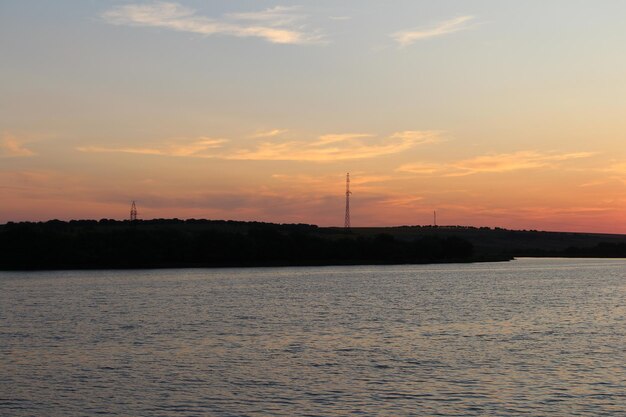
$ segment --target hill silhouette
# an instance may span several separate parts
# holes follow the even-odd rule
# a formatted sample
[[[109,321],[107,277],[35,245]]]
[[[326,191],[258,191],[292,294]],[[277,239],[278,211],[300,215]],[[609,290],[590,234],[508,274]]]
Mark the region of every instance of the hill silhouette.
[[[400,240],[389,234],[381,233],[365,236],[337,231],[331,234],[324,233],[316,226],[300,224],[281,225],[265,223],[194,220],[161,219],[135,222],[109,220],[91,221],[52,221],[36,223],[9,223],[0,227],[0,269],[136,268],[242,266],[413,263],[467,261],[473,257],[473,245],[462,238],[426,236],[414,239]]]
[[[60,221],[8,223],[0,226],[0,269],[68,269],[257,266],[298,265],[387,264],[494,261],[508,260],[518,256],[626,257],[626,236],[593,234],[546,232],[464,227],[430,227],[408,226],[388,228],[326,228],[303,224],[279,224],[235,221],[160,219],[130,222],[104,219],[100,220]]]

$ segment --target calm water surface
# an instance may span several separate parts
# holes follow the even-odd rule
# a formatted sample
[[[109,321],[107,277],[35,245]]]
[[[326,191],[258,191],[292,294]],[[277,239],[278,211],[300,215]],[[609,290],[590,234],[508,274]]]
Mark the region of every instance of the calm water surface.
[[[510,263],[464,265],[345,267],[0,273],[0,416],[73,416],[96,415],[145,416],[370,415],[555,415],[559,416],[626,415],[626,260],[521,259]]]

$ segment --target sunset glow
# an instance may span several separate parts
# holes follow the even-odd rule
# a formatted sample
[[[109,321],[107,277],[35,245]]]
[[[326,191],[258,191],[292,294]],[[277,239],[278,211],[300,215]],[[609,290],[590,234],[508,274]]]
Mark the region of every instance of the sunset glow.
[[[87,2],[62,0],[53,2],[2,2],[0,11],[0,223],[24,220],[126,218],[132,201],[136,200],[140,218],[208,218],[342,226],[344,218],[345,174],[351,172],[351,226],[429,225],[436,209],[439,224],[565,231],[626,233],[626,82],[624,2],[589,2],[515,2],[361,1],[271,2],[267,1]]]

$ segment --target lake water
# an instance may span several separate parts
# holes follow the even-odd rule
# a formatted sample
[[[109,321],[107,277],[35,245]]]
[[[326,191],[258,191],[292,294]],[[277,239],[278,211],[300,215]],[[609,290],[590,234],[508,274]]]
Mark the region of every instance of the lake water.
[[[559,416],[626,415],[626,260],[523,259],[508,263],[457,265],[328,267],[0,273],[0,416],[65,416],[104,415],[135,416],[283,416],[386,415],[392,416],[547,415]]]

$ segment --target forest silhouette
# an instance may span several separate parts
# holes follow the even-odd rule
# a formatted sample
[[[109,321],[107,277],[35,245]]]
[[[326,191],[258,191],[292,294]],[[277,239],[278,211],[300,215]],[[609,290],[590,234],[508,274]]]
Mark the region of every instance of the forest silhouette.
[[[326,228],[304,224],[278,224],[255,222],[165,219],[126,221],[100,220],[59,221],[8,223],[0,226],[0,269],[64,269],[131,268],[219,267],[375,264],[409,264],[455,262],[496,261],[509,260],[516,256],[616,257],[626,257],[626,237],[619,235],[604,235],[546,232],[464,227],[430,227],[408,226],[392,228]]]
[[[417,263],[449,261],[466,261],[473,256],[473,245],[466,240],[456,237],[423,237],[409,241],[396,239],[391,234],[379,234],[372,236],[359,236],[346,232],[331,236],[320,234],[316,226],[299,224],[285,225],[258,223],[182,220],[121,221],[102,220],[98,221],[50,221],[43,223],[10,223],[0,228],[0,266],[4,269],[122,268],[195,267],[236,266]]]

